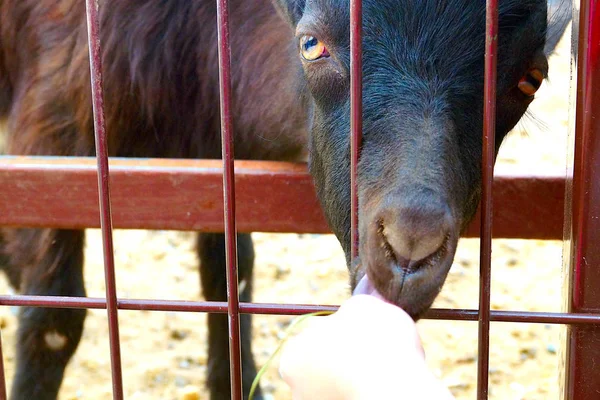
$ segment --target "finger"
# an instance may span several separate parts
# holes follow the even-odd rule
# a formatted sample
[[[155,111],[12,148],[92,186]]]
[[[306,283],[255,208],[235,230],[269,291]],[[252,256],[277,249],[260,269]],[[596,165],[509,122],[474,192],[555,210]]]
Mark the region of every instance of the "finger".
[[[317,398],[321,400],[344,400],[344,388],[335,384],[338,380],[336,376],[336,355],[327,352],[320,343],[318,336],[313,334],[319,330],[313,326],[308,333],[303,332],[287,341],[281,355],[279,366],[280,375],[290,388],[292,392],[294,400],[311,400]]]
[[[323,345],[321,332],[327,332],[328,317],[312,317],[301,323],[297,328],[301,331],[292,334],[286,338],[282,348],[279,364],[279,372],[282,379],[292,386],[296,377],[309,366],[318,362],[315,358],[319,357],[322,352],[316,350]]]
[[[425,352],[415,323],[411,317],[402,309],[396,306],[369,295],[356,295],[344,303],[340,308],[338,312],[334,315],[336,319],[346,320],[350,323],[357,326],[358,329],[365,329],[365,331],[385,330],[394,331],[394,335],[400,340],[405,340],[405,343],[412,343],[418,353],[425,359]]]

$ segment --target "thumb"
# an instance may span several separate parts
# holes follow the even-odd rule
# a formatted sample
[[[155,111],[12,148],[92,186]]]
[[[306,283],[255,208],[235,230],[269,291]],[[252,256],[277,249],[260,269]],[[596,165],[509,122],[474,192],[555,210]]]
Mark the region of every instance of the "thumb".
[[[312,317],[307,322],[309,327],[304,327],[298,335],[288,338],[283,346],[279,363],[279,374],[292,390],[294,400],[310,400],[318,398],[324,400],[342,400],[346,398],[345,389],[334,375],[339,368],[337,365],[342,357],[336,352],[335,347],[328,344],[328,338],[321,333],[330,331],[331,322],[330,317]]]

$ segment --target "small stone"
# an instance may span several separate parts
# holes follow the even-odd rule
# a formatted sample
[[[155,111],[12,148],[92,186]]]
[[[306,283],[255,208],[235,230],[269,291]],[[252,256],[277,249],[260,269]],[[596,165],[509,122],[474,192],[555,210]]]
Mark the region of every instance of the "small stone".
[[[179,368],[185,369],[189,369],[191,364],[189,360],[187,359],[185,359],[179,362]]]
[[[172,331],[171,329],[170,336],[171,338],[177,340],[182,340],[186,338],[189,334],[189,333],[183,330],[177,329],[173,329]]]
[[[459,262],[459,266],[460,264],[463,268],[467,268],[471,266],[471,264],[470,260],[466,259],[460,259]]]
[[[265,394],[272,393],[276,390],[276,386],[270,381],[264,378],[261,384],[263,393]]]
[[[77,390],[76,394],[68,397],[67,399],[70,400],[74,400],[81,399],[83,396],[83,394],[81,390]]]
[[[519,261],[517,258],[510,258],[509,260],[508,258],[506,265],[510,267],[513,267],[518,265]]]
[[[445,384],[449,389],[460,390],[465,390],[469,388],[470,388],[471,384],[467,382],[463,382],[460,378],[456,377],[451,377],[446,379],[445,380]]]
[[[276,280],[280,280],[286,277],[290,272],[290,268],[289,266],[285,266],[277,265],[276,267],[274,276]]]
[[[288,328],[290,325],[292,321],[292,319],[288,319],[290,320],[280,321],[277,322],[278,327],[280,330],[284,330]]]
[[[465,382],[458,382],[448,386],[450,390],[451,389],[466,390],[470,388],[471,385],[469,383]]]
[[[177,272],[173,274],[173,277],[176,282],[180,282],[184,281],[185,277],[186,276],[182,273],[184,272]]]
[[[178,387],[184,387],[189,383],[187,379],[183,377],[179,376],[176,376],[175,379],[175,385]]]
[[[521,360],[532,359],[536,358],[537,351],[538,350],[532,347],[530,348],[524,348],[520,350],[520,354]]]
[[[547,352],[551,354],[555,354],[557,353],[557,349],[555,345],[553,344],[548,344],[546,348]]]
[[[528,332],[528,336],[530,339],[534,339],[538,337],[537,333],[535,331],[531,330],[529,331]]]
[[[184,387],[181,393],[180,400],[199,400],[200,398],[200,390],[197,386],[189,385],[185,387]]]
[[[462,357],[458,359],[457,358],[457,363],[460,364],[465,364],[474,363],[476,360],[476,355],[467,355],[469,356]]]

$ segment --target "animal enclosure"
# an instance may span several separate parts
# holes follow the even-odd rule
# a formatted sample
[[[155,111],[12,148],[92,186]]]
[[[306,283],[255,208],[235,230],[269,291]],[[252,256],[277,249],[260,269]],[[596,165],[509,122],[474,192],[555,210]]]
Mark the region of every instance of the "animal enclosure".
[[[227,1],[220,1],[219,21],[221,29],[220,46],[224,148],[223,168],[213,161],[110,160],[112,203],[109,194],[108,156],[103,138],[102,109],[102,84],[99,73],[93,74],[98,158],[98,173],[89,159],[3,158],[0,173],[4,194],[0,203],[0,224],[9,226],[81,228],[102,226],[105,241],[106,299],[29,296],[1,296],[0,304],[45,307],[106,308],[110,319],[112,369],[115,399],[123,398],[117,310],[149,310],[229,313],[230,319],[232,390],[234,399],[241,398],[241,383],[238,320],[240,313],[289,314],[294,315],[336,307],[238,303],[234,231],[256,231],[321,233],[329,232],[318,206],[309,178],[301,165],[236,161],[234,180],[231,141],[232,124],[228,112],[228,84]],[[486,167],[481,229],[474,224],[469,236],[483,234],[481,300],[479,310],[431,310],[426,317],[438,319],[478,320],[480,336],[478,398],[487,397],[489,321],[569,324],[565,374],[565,399],[592,399],[597,390],[593,364],[600,356],[596,338],[600,317],[592,312],[600,307],[595,290],[599,252],[597,246],[599,190],[593,174],[600,162],[600,128],[596,119],[600,62],[598,5],[592,1],[583,1],[580,14],[577,72],[577,110],[575,116],[574,169],[567,183],[559,177],[519,176],[498,176],[494,183],[494,211],[490,209],[492,197],[493,142],[487,144],[487,156],[482,164]],[[154,299],[119,299],[116,295],[111,233],[113,223],[116,228],[132,228],[228,231],[228,282],[231,295],[226,303],[185,302]],[[567,313],[538,313],[489,310],[491,236],[500,237],[559,239],[563,237],[563,217],[566,211],[565,237],[572,246],[571,259],[566,260],[570,274]],[[355,114],[353,134],[357,139],[360,129],[360,62],[360,30],[353,29]],[[494,98],[494,67],[495,47],[489,42],[487,94]],[[89,1],[90,43],[98,45],[98,26],[93,1]],[[99,71],[99,47],[92,46],[93,71]],[[495,29],[494,2],[489,2],[489,29]],[[354,2],[354,28],[359,27],[360,2]],[[222,176],[227,211],[222,215]],[[263,203],[260,213],[248,205],[259,201]],[[493,107],[489,107],[487,116],[493,122]],[[98,176],[100,190],[94,186]],[[98,192],[101,200],[97,207]]]

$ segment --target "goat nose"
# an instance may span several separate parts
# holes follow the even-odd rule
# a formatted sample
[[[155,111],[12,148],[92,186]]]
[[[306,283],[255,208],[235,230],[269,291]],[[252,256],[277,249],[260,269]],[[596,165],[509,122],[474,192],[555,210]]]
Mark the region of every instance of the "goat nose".
[[[378,231],[380,243],[388,255],[393,257],[400,267],[411,268],[416,263],[435,253],[442,247],[451,229],[451,214],[449,208],[444,204],[434,204],[422,204],[414,206],[406,205],[401,205],[397,207],[391,207],[381,212],[378,221]]]

